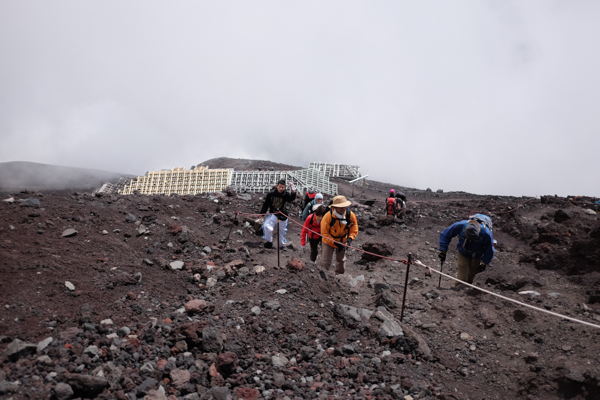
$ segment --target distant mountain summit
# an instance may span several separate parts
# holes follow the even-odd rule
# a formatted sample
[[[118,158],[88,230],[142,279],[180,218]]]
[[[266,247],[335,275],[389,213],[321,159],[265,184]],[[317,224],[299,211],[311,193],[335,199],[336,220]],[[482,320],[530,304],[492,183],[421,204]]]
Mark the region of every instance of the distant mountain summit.
[[[236,159],[232,158],[221,157],[208,160],[201,163],[198,165],[207,165],[210,169],[231,168],[238,170],[258,170],[258,168],[266,169],[270,169],[272,168],[277,171],[283,171],[298,170],[307,167],[300,167],[277,163],[265,160]]]
[[[104,182],[116,182],[121,177],[133,175],[96,170],[36,163],[30,162],[17,161],[11,162],[0,163],[0,191],[5,192],[23,190],[62,190],[66,189],[81,190],[86,190],[98,187]]]

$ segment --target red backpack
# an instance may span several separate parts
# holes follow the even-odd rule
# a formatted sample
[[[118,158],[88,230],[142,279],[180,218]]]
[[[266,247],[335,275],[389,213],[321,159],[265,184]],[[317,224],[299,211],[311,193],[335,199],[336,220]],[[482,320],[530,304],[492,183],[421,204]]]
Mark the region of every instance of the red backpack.
[[[395,208],[396,200],[394,197],[390,197],[387,199],[386,206],[386,211],[387,215],[394,215],[395,213]]]

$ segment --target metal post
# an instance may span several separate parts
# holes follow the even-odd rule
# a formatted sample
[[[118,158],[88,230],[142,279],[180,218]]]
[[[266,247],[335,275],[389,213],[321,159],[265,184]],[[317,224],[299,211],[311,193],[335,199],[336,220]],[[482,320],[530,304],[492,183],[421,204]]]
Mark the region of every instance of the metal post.
[[[278,262],[278,269],[280,266],[280,241],[279,237],[280,229],[279,219],[277,219],[277,252],[278,258],[277,256]]]
[[[410,252],[408,255],[408,261],[406,270],[405,281],[403,297],[402,304],[400,320],[401,323],[403,320],[403,316],[405,307],[405,303],[407,290],[409,273],[410,266],[412,262],[412,255]]]

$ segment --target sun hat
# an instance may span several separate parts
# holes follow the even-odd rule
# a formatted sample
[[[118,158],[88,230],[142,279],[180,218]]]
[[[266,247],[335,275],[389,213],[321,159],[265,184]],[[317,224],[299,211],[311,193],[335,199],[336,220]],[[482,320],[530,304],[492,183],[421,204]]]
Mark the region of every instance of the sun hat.
[[[337,207],[342,208],[350,206],[352,203],[345,198],[347,197],[343,196],[339,195],[340,196],[335,196],[333,199],[333,204],[332,202],[331,207]]]

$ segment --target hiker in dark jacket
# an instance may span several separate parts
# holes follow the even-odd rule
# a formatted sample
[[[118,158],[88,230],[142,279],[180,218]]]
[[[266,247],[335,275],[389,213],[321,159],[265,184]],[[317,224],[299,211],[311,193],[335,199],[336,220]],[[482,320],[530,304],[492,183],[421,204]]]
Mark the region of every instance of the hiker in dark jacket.
[[[405,215],[406,211],[406,196],[401,192],[397,192],[396,195],[396,217],[399,219],[403,219]]]
[[[458,255],[458,269],[457,278],[462,281],[467,282],[472,284],[476,273],[482,272],[494,257],[495,250],[493,244],[494,240],[491,228],[476,219],[458,221],[440,233],[439,246],[439,257],[442,262],[446,260],[446,254],[450,243],[453,237],[459,236],[457,245]],[[461,284],[457,281],[454,286],[458,286]]]
[[[307,204],[303,211],[302,216],[302,221],[305,221],[306,219],[312,211],[314,205],[323,204],[323,196],[321,193],[317,193],[314,199],[307,203]]]
[[[279,223],[279,243],[282,247],[286,244],[287,222],[287,217],[282,214],[287,214],[285,207],[285,203],[294,201],[296,197],[296,189],[293,183],[290,184],[291,193],[286,190],[286,183],[283,179],[278,182],[276,187],[269,192],[266,196],[264,203],[260,212],[261,214],[270,213],[265,219],[263,226],[264,238],[266,241],[264,248],[273,248],[273,232],[275,225]]]

